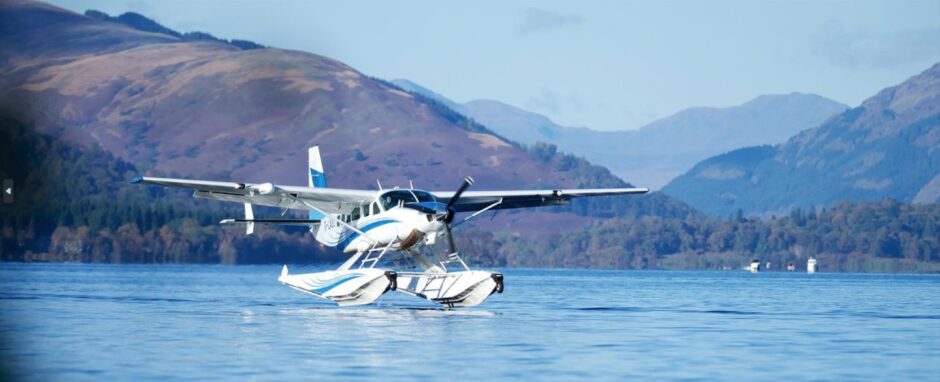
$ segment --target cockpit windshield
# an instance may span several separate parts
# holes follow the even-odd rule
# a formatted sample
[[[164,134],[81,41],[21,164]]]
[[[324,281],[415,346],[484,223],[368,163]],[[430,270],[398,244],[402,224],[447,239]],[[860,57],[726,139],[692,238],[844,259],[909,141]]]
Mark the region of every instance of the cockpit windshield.
[[[429,192],[417,190],[412,190],[411,192],[416,196],[419,202],[433,202],[437,200],[432,196]]]
[[[413,190],[396,190],[394,191],[390,191],[384,194],[380,198],[380,202],[386,211],[394,207],[401,206],[407,203],[422,202],[431,202],[435,201],[434,196],[425,191]]]

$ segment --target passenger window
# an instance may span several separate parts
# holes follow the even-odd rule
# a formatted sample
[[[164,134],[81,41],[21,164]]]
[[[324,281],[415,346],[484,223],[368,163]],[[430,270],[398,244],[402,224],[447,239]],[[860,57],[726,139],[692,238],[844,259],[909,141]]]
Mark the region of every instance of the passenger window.
[[[358,220],[360,217],[360,207],[355,207],[357,208],[354,208],[351,214],[351,220]]]
[[[371,210],[373,215],[377,214],[380,212],[379,207],[377,202],[373,202],[371,205]]]

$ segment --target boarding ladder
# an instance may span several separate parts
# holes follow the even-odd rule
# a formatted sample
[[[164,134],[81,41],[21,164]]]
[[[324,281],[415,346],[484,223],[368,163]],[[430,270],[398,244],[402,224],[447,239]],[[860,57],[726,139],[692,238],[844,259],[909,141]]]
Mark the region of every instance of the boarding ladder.
[[[379,249],[375,245],[366,252],[365,257],[361,260],[359,268],[361,269],[366,268],[374,268],[375,266],[392,246],[396,243],[393,239],[388,245],[383,248]]]
[[[459,255],[459,252],[454,252],[449,254],[443,259],[438,261],[439,265],[443,268],[446,273],[447,271],[447,265],[451,264],[458,263],[465,269],[463,270],[469,271],[469,268]]]

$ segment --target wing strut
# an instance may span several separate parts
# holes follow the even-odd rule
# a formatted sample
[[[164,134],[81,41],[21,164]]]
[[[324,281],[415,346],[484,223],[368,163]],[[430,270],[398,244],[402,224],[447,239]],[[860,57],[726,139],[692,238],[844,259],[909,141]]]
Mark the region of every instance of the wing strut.
[[[285,194],[284,197],[292,200],[292,201],[300,203],[308,207],[313,210],[318,212],[324,215],[324,219],[329,219],[334,221],[358,233],[363,237],[367,239],[373,246],[377,241],[372,238],[364,232],[340,219],[338,219],[319,208],[309,203],[302,199],[297,198],[289,194]]]
[[[503,203],[504,198],[500,198],[499,200],[480,210],[465,218],[457,223],[452,225],[452,227],[456,227],[481,214]]]
[[[251,203],[244,203],[245,215],[245,220],[247,221],[246,230],[246,235],[251,235],[254,231],[254,227],[255,227],[253,211]]]

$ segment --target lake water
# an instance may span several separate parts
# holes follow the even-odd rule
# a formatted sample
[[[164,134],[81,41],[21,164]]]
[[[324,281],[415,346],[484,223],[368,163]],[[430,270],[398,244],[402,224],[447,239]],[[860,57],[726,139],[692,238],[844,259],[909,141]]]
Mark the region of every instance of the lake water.
[[[369,307],[345,308],[289,289],[275,282],[281,266],[0,264],[0,333],[5,367],[23,380],[358,380],[485,380],[496,379],[541,380],[626,379],[821,380],[940,380],[940,275],[885,275],[774,273],[558,270],[504,269],[506,290],[476,308],[446,311],[415,298],[391,292]],[[292,273],[318,269],[296,267]]]

